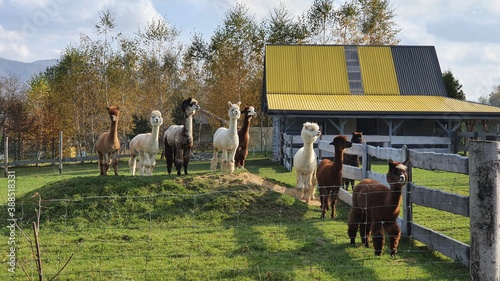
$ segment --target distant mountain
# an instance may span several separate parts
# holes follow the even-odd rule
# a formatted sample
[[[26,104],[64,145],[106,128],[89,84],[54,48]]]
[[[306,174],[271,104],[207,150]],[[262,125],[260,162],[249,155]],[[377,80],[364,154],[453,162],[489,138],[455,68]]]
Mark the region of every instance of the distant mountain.
[[[26,63],[18,61],[5,59],[0,57],[0,76],[14,76],[18,77],[23,81],[27,81],[34,75],[45,71],[47,67],[53,66],[57,64],[58,59],[43,60],[35,61],[30,63]]]

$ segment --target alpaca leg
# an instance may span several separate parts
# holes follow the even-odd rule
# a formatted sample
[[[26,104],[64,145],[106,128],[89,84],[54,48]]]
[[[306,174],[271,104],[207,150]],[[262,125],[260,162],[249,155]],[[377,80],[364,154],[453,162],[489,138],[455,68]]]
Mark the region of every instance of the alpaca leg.
[[[218,152],[216,148],[214,148],[213,155],[213,157],[211,161],[211,165],[210,168],[212,172],[215,172],[217,168],[218,162],[219,161],[218,158]]]
[[[395,257],[396,256],[399,243],[401,236],[401,232],[399,227],[396,222],[394,222],[388,223],[384,224],[384,229],[387,234],[388,234],[390,243],[390,251],[391,257]]]
[[[188,148],[184,150],[183,155],[183,160],[184,174],[187,175],[188,173],[188,165],[190,158],[191,150],[192,149]]]
[[[235,169],[235,159],[236,149],[230,151],[228,157],[229,155],[228,162],[228,170],[229,174],[233,174]]]
[[[296,174],[297,180],[296,188],[298,195],[298,199],[300,200],[304,199],[304,183],[303,176],[301,172],[297,172],[297,176]]]
[[[342,184],[344,189],[347,190],[348,190],[349,184],[349,180],[346,178],[342,178]]]
[[[336,216],[336,206],[338,193],[338,189],[337,191],[333,190],[334,191],[331,191],[330,195],[331,213],[331,217],[333,220]]]
[[[170,175],[171,173],[173,160],[174,158],[175,152],[171,146],[165,140],[165,154],[167,169],[168,174]]]
[[[355,244],[355,240],[357,232],[359,228],[361,220],[361,210],[357,207],[352,207],[349,213],[348,222],[348,235],[350,239],[350,244]]]
[[[321,213],[321,219],[324,219],[325,217],[326,212],[328,208],[329,190],[325,187],[324,187],[320,188]]]
[[[174,163],[176,168],[177,174],[179,176],[181,175],[181,171],[183,164],[183,156],[184,150],[179,148],[177,148],[176,151]]]
[[[374,249],[375,249],[375,255],[379,256],[382,254],[382,250],[385,242],[384,235],[382,227],[381,222],[374,222],[371,227],[371,231]]]
[[[135,176],[136,166],[136,156],[132,154],[131,155],[128,162],[130,170],[131,175],[134,176]]]
[[[154,154],[150,155],[151,162],[151,166],[149,174],[149,176],[151,176],[153,172],[154,168],[156,164],[156,156],[157,155]]]
[[[221,156],[221,169],[222,173],[227,173],[228,169],[229,169],[228,156],[228,152],[227,150],[223,150]]]
[[[367,249],[369,247],[371,231],[371,224],[367,222],[363,219],[363,215],[360,221],[359,230],[361,238],[362,244],[364,244]]]
[[[108,154],[106,153],[105,152],[102,156],[102,158],[100,161],[100,171],[102,176],[107,176],[107,172],[108,172],[110,165],[110,159]]]
[[[350,179],[349,181],[352,189],[354,189],[355,184],[355,180]],[[348,190],[348,185],[347,188],[346,190]],[[349,186],[349,183],[348,184]]]
[[[112,160],[112,164],[114,171],[114,173],[117,177],[118,175],[118,165],[119,161],[118,157],[118,153],[116,150],[113,154]],[[109,170],[109,166],[108,164],[108,168]]]

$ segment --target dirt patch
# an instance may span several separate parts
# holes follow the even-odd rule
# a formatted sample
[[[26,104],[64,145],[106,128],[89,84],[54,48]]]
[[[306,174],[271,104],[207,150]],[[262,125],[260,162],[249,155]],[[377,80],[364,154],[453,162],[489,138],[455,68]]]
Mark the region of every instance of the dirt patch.
[[[285,194],[290,195],[298,199],[298,191],[294,188],[288,188],[284,186],[271,182],[263,178],[251,173],[246,172],[242,172],[237,175],[244,183],[250,182],[254,184],[263,186],[274,191]],[[309,205],[320,206],[320,203],[317,197],[316,199],[310,200]],[[300,201],[305,202],[305,199]]]

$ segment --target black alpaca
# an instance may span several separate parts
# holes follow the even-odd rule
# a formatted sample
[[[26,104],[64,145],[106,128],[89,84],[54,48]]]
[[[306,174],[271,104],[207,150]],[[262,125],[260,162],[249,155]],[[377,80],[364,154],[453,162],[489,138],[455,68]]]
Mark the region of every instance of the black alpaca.
[[[356,167],[360,167],[360,160],[358,155],[344,154],[344,164]],[[352,134],[351,143],[356,143],[360,144],[363,143],[362,132],[353,132]],[[353,179],[343,178],[343,188],[347,190],[348,190],[349,186],[350,183],[352,189],[355,185],[355,181]]]

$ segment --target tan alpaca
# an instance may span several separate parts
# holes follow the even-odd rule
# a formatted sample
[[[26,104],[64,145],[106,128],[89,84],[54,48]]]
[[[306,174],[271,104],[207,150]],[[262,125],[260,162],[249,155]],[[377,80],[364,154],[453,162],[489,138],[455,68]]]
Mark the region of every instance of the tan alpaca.
[[[117,134],[117,126],[120,112],[119,107],[115,106],[111,106],[107,108],[111,120],[111,124],[109,132],[105,132],[100,135],[97,141],[96,146],[97,151],[99,160],[98,164],[100,171],[100,175],[106,176],[112,161],[113,168],[116,176],[118,173],[118,152],[120,148],[120,143]]]

